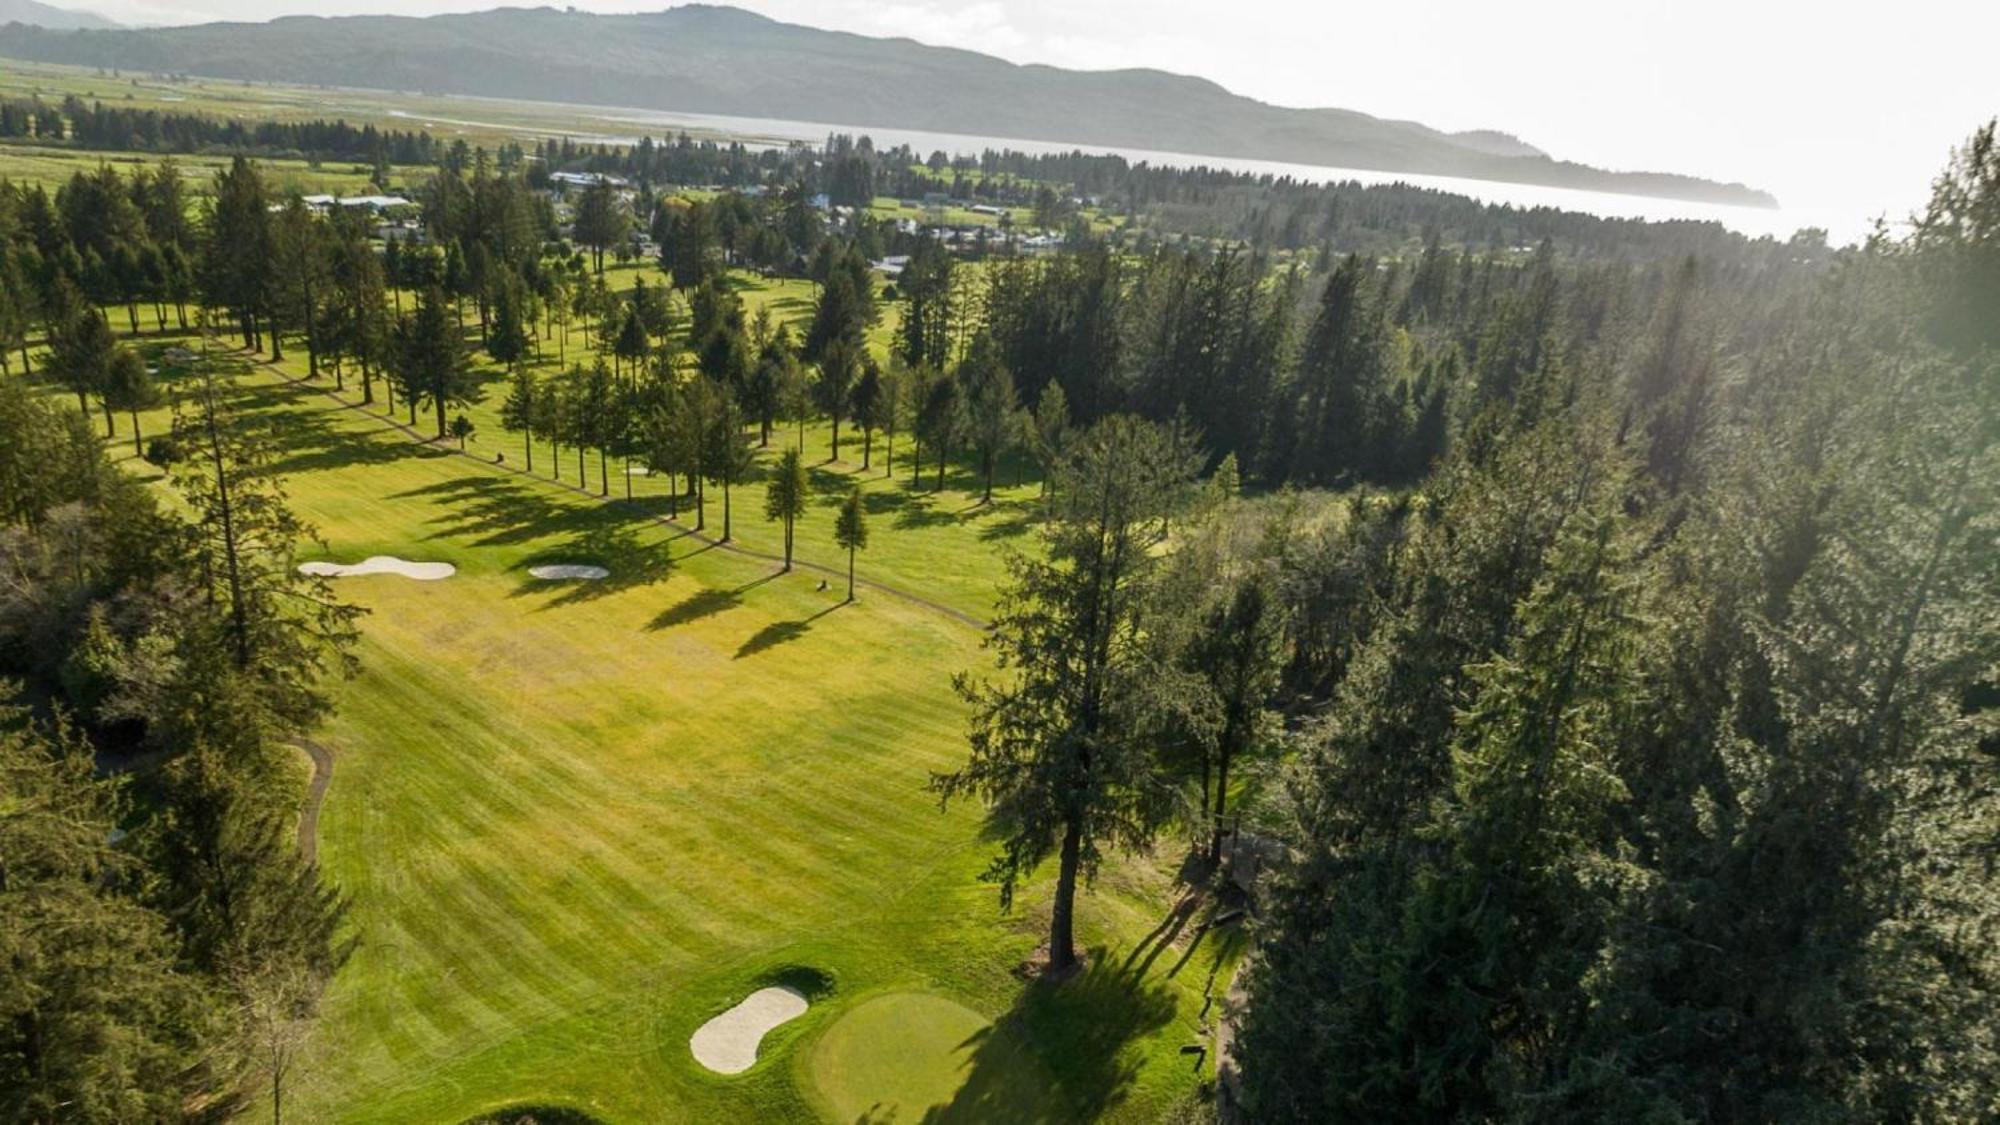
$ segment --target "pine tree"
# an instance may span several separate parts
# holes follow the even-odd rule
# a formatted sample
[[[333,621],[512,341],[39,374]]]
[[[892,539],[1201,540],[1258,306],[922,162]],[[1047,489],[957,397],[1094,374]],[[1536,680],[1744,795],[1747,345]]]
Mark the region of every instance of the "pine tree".
[[[433,285],[420,295],[416,311],[398,325],[396,336],[397,373],[413,414],[420,404],[428,404],[435,414],[437,439],[446,437],[448,411],[453,407],[475,403],[481,396],[478,381],[469,364],[461,327],[451,312],[444,292]]]
[[[234,669],[258,682],[260,708],[269,714],[271,729],[299,729],[323,715],[329,704],[319,683],[330,666],[350,671],[356,620],[362,611],[332,599],[324,581],[297,573],[295,555],[298,544],[316,540],[316,532],[290,510],[281,480],[268,471],[277,454],[272,438],[233,410],[230,385],[204,367],[196,384],[177,407],[172,438],[187,455],[175,468],[174,479],[193,514],[195,555],[204,581],[203,600],[223,621],[224,644]]]
[[[0,974],[0,1116],[19,1122],[162,1120],[179,1117],[198,1088],[203,1055],[216,1046],[221,1027],[201,981],[180,971],[166,919],[130,894],[142,875],[130,854],[110,843],[121,818],[114,783],[96,778],[91,748],[73,731],[58,727],[52,740],[22,727],[19,714],[0,714],[0,801],[0,946],[8,949],[8,971]]]
[[[848,554],[848,585],[846,601],[855,601],[855,555],[858,550],[867,547],[868,535],[865,507],[860,489],[857,484],[843,502],[836,520],[834,532],[836,544]]]
[[[110,378],[110,369],[118,349],[111,329],[100,311],[85,304],[76,303],[67,319],[51,326],[49,368],[63,384],[77,395],[79,412],[87,417],[89,412],[88,396],[94,394],[101,396]],[[111,432],[111,407],[105,408],[107,437]]]
[[[539,414],[543,401],[543,391],[539,380],[534,373],[524,366],[518,364],[509,385],[509,392],[500,409],[501,424],[508,431],[523,435],[526,472],[533,472],[533,441],[542,426]]]
[[[810,495],[810,482],[800,453],[796,448],[782,451],[767,483],[765,505],[766,520],[782,521],[784,570],[788,573],[792,568],[795,522],[804,514]]]
[[[144,449],[139,418],[140,411],[160,405],[163,399],[142,357],[128,348],[118,348],[114,354],[107,370],[102,392],[107,410],[125,410],[130,416],[135,456],[143,455]]]
[[[957,381],[962,388],[966,435],[978,457],[983,480],[982,503],[991,503],[997,462],[1012,443],[1019,429],[1020,413],[1012,375],[998,357],[989,337],[983,335],[975,339],[957,373]]]
[[[1063,480],[1045,532],[1046,558],[1017,557],[990,639],[1005,679],[984,682],[962,673],[954,683],[973,709],[970,760],[953,773],[934,775],[931,786],[946,800],[975,797],[993,807],[1006,835],[985,876],[999,884],[1002,904],[1010,904],[1019,881],[1052,855],[1059,861],[1048,946],[1048,973],[1059,979],[1078,968],[1073,929],[1078,881],[1093,878],[1107,846],[1142,846],[1167,813],[1164,787],[1153,783],[1154,762],[1145,731],[1150,658],[1138,623],[1157,562],[1151,549],[1165,503],[1178,492],[1155,473],[1166,436],[1155,427],[1126,417],[1112,417],[1078,438],[1061,468]]]
[[[731,487],[748,473],[755,461],[749,446],[743,411],[727,386],[710,382],[705,394],[711,406],[701,412],[707,416],[701,443],[702,476],[709,482],[719,484],[723,491],[723,543],[732,539],[731,505]]]

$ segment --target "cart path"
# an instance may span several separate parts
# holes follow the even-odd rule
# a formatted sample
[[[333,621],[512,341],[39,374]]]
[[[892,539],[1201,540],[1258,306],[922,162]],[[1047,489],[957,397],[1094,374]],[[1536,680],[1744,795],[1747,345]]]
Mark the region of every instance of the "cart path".
[[[326,746],[312,740],[300,739],[295,744],[308,755],[312,762],[313,774],[298,824],[298,848],[308,866],[316,865],[317,851],[317,829],[321,807],[333,774],[334,756]]]

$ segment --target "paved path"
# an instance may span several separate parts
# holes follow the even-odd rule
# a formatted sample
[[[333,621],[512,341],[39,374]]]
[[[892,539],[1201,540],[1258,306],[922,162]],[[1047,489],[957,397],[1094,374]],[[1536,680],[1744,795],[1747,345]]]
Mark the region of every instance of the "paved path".
[[[295,388],[321,394],[342,407],[402,433],[418,444],[432,446],[496,472],[510,473],[608,505],[624,506],[623,498],[601,496],[584,487],[532,473],[510,464],[498,464],[481,456],[440,445],[438,440],[391,416],[366,409],[364,405],[346,398],[330,388],[315,385],[306,376],[295,376],[253,355],[252,361]],[[990,626],[984,619],[912,592],[857,576],[855,588],[873,590],[910,602],[982,631]],[[686,527],[670,518],[647,514],[649,521],[676,530],[697,541],[748,558],[782,564],[782,556],[746,548],[735,543],[723,541]],[[797,569],[812,571],[846,582],[846,569],[795,558],[792,566]]]

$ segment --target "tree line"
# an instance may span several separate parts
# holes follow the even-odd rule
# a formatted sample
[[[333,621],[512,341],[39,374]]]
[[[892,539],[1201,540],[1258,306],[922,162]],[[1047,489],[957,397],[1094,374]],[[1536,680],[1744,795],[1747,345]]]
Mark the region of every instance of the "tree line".
[[[426,131],[381,129],[373,125],[353,125],[343,120],[249,121],[189,111],[167,111],[106,103],[70,95],[54,105],[37,97],[0,100],[0,137],[58,143],[94,150],[192,154],[215,152],[355,161],[376,164],[431,165],[439,162],[446,147]]]
[[[321,991],[347,954],[342,900],[295,848],[288,745],[327,713],[326,679],[350,669],[357,611],[335,600],[324,581],[297,574],[294,552],[314,534],[288,510],[269,423],[239,412],[226,372],[204,364],[190,379],[170,436],[183,454],[170,468],[176,504],[112,464],[86,419],[17,378],[0,380],[0,753],[0,941],[10,953],[0,980],[0,1114],[22,1122],[166,1120],[233,1110],[267,1090],[274,1119]],[[99,760],[148,767],[125,775],[98,770]]]

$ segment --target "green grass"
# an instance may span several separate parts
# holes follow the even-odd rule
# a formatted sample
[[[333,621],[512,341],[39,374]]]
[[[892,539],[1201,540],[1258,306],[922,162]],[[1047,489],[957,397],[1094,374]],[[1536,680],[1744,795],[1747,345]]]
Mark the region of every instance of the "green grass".
[[[804,428],[803,447],[815,491],[809,511],[796,527],[797,556],[845,573],[845,556],[832,541],[836,508],[849,489],[861,488],[871,523],[870,545],[857,558],[859,577],[908,590],[975,617],[988,616],[1005,573],[1004,549],[1033,550],[1040,484],[1037,468],[1018,456],[1000,465],[993,503],[983,502],[983,481],[961,460],[947,466],[944,490],[938,491],[935,461],[926,459],[920,483],[912,486],[911,437],[896,435],[892,462],[887,439],[877,434],[865,470],[863,436],[849,424],[842,427],[840,459],[832,459],[831,425],[823,419]],[[730,531],[738,546],[768,554],[781,551],[781,527],[763,520],[763,471],[784,447],[801,442],[797,426],[779,425],[769,447],[760,449],[752,478],[732,490]],[[503,430],[499,409],[506,395],[504,375],[481,355],[479,367],[486,382],[483,401],[461,410],[478,427],[467,451],[488,462],[500,454],[508,467],[524,468],[530,459],[521,436]],[[547,442],[536,442],[532,458],[537,475],[589,490],[623,500],[627,492],[625,466],[587,453],[580,473],[574,448],[556,461]],[[775,321],[801,327],[812,311],[812,286],[808,281],[733,276],[748,312],[769,306]],[[670,503],[665,479],[634,474],[629,485],[635,509],[660,516],[678,510],[682,526],[693,527],[696,518],[685,502]],[[564,354],[571,365],[594,359],[581,330],[572,327],[565,347],[549,339],[535,368],[545,378],[562,378]],[[641,272],[651,286],[662,279],[649,265],[607,269],[608,283],[623,292]],[[721,489],[708,486],[706,535],[720,536],[723,525]],[[304,353],[290,340],[283,370],[294,378],[305,376]],[[342,400],[358,404],[362,396],[357,378],[347,378]],[[424,434],[435,433],[434,417],[419,413],[415,427]],[[378,401],[370,410],[387,417],[387,401],[378,389]],[[335,378],[324,372],[316,386],[332,391]],[[393,417],[408,424],[408,408],[399,405]],[[476,322],[469,336],[476,347]]]
[[[129,178],[138,167],[150,167],[169,158],[164,154],[112,152],[17,143],[0,143],[0,177],[19,183],[39,185],[52,193],[78,172],[89,173],[107,163]],[[276,195],[329,193],[360,194],[371,192],[369,167],[334,161],[315,166],[303,160],[259,159],[268,186]],[[196,191],[207,191],[216,173],[230,165],[228,156],[175,154],[171,157],[181,170],[183,179]],[[398,165],[393,178],[399,183],[415,185],[426,175],[428,170]]]
[[[1148,1121],[1190,1093],[1199,1075],[1177,1049],[1199,1037],[1206,1002],[1225,991],[1236,946],[1162,921],[1177,893],[1163,858],[1113,864],[1081,906],[1080,931],[1094,968],[1059,989],[1023,985],[1013,969],[1032,957],[1047,924],[1047,882],[1029,885],[1008,914],[978,877],[992,851],[978,808],[940,810],[924,781],[963,758],[965,710],[947,684],[952,671],[987,666],[979,631],[940,611],[879,593],[842,606],[840,586],[705,544],[656,520],[648,504],[607,503],[409,438],[379,420],[259,367],[245,377],[246,403],[280,421],[291,497],[341,560],[382,553],[455,563],[457,577],[430,584],[383,576],[340,581],[338,591],[366,607],[359,677],[338,686],[338,716],[313,735],[338,755],[319,830],[321,866],[351,901],[357,953],[333,984],[291,1098],[300,1120],[454,1122],[518,1106],[555,1107],[610,1122],[827,1119],[812,1059],[852,1009],[886,993],[923,993],[963,1007],[1027,1053],[976,1050],[955,1058],[957,1111],[984,1120],[1021,1094],[1013,1076],[1040,1068],[1059,1114]],[[862,572],[975,611],[990,604],[996,546],[976,519],[900,528],[884,518]],[[763,984],[804,974],[822,983],[810,1012],[768,1035],[755,1068],[730,1078],[703,1071],[686,1049],[692,1030]],[[526,566],[549,560],[602,561],[615,575],[599,584],[540,584]],[[848,1080],[842,1098],[922,1096],[887,1074]],[[775,542],[760,520],[744,519],[738,532],[753,547]],[[803,555],[832,562],[824,530],[807,531]],[[125,427],[113,449],[136,472]],[[163,433],[164,411],[143,421]]]
[[[809,1066],[814,1088],[831,1119],[842,1121],[920,1121],[945,1116],[973,1073],[975,1056],[983,1053],[998,1061],[987,1064],[980,1078],[1014,1092],[1020,1119],[1030,1119],[1052,1108],[1040,1104],[1051,1088],[1047,1075],[1026,1043],[995,1044],[993,1025],[986,1017],[949,998],[922,993],[898,992],[874,997],[859,1003],[833,1023],[812,1047]]]

